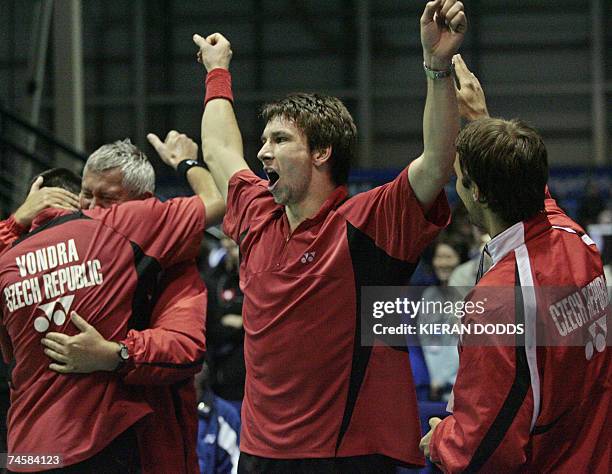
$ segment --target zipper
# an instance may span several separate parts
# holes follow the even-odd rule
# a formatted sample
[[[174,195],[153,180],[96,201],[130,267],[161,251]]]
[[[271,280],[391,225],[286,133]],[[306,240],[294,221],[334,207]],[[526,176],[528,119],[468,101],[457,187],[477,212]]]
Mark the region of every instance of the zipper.
[[[280,267],[283,260],[284,255],[288,246],[289,241],[290,241],[291,236],[289,233],[284,239],[284,241],[283,246],[279,255],[279,259],[277,262],[276,267],[278,268]]]

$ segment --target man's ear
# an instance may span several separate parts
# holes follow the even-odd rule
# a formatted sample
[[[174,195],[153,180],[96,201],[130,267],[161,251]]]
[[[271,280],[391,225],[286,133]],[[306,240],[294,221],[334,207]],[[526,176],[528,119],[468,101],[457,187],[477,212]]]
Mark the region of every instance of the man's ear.
[[[472,183],[471,192],[473,201],[482,204],[486,204],[486,200],[484,196],[480,191],[478,187],[478,185],[473,182]]]
[[[331,145],[317,150],[312,153],[312,160],[315,167],[319,167],[328,162],[332,154],[332,149]]]
[[[478,185],[472,184],[471,189],[472,200],[475,202],[478,202],[479,200],[479,190],[477,186]]]

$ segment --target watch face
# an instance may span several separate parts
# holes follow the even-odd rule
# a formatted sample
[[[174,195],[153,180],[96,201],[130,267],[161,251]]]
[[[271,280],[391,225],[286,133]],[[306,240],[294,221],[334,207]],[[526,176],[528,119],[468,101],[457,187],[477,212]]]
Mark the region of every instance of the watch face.
[[[129,354],[127,346],[123,345],[122,344],[121,349],[119,354],[122,360],[128,360],[129,358]]]

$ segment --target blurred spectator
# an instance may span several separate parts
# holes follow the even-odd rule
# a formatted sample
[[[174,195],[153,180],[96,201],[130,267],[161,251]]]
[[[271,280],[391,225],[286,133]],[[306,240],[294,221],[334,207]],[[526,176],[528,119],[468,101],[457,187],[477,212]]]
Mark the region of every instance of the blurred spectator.
[[[212,250],[209,256],[209,262],[212,266],[216,264],[206,279],[209,291],[207,329],[208,357],[210,365],[210,385],[215,394],[233,403],[239,407],[244,395],[244,386],[246,373],[244,359],[244,332],[242,320],[242,311],[243,295],[239,286],[239,263],[238,246],[226,236],[222,236],[220,241],[221,247],[217,250]]]
[[[474,225],[472,225],[472,238],[469,255],[471,259],[457,266],[452,272],[447,285],[455,288],[463,299],[475,284],[481,258],[482,250],[485,244],[490,240],[490,236]],[[484,270],[488,269],[492,262],[489,256],[485,253],[484,258]]]
[[[240,417],[236,407],[214,394],[210,386],[210,380],[208,366],[204,363],[202,370],[196,377],[196,389],[198,397],[198,425],[197,452],[200,471],[203,474],[228,474],[237,472],[239,455],[240,431]]]
[[[445,235],[452,235],[456,236],[456,240],[461,240],[465,242],[468,247],[468,258],[475,256],[479,257],[481,249],[482,232],[470,222],[467,212],[463,203],[459,202],[452,210],[451,222],[445,231]],[[421,258],[410,280],[409,284],[413,286],[428,286],[438,284],[438,280],[432,266],[433,252],[435,248],[431,245],[423,251]],[[475,278],[467,282],[465,286],[473,286]]]
[[[595,184],[588,182],[586,186],[586,191],[579,204],[577,215],[577,222],[584,228],[591,224],[597,223],[599,215],[606,209],[606,203],[599,189]]]
[[[481,233],[472,223],[465,207],[460,200],[453,208],[451,221],[445,232],[449,235],[454,235],[468,244],[469,258],[480,252],[479,244],[478,240],[481,234]],[[475,233],[477,230],[478,234]]]
[[[468,246],[461,238],[444,232],[434,243],[432,264],[434,272],[439,282],[438,286],[432,286],[425,289],[422,296],[424,302],[439,302],[440,312],[419,313],[418,318],[419,323],[444,323],[456,324],[458,320],[454,313],[442,310],[447,302],[455,303],[463,299],[453,288],[448,286],[450,275],[457,266],[468,259]],[[431,381],[430,394],[430,400],[447,399],[455,379],[459,362],[457,348],[458,337],[452,334],[434,335],[419,334],[419,337]]]

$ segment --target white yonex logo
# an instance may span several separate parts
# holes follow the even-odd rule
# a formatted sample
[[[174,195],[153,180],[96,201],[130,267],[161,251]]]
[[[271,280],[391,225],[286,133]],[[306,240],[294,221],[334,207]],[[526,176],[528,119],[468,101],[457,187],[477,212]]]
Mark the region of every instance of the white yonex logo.
[[[606,316],[604,316],[593,323],[588,329],[589,332],[592,338],[592,340],[587,343],[585,347],[585,355],[588,361],[593,357],[595,349],[598,352],[603,352],[606,348],[606,339],[607,333]]]
[[[315,256],[315,252],[306,252],[301,259],[301,263],[308,263],[313,261],[316,255]]]
[[[41,316],[37,317],[34,322],[34,327],[36,331],[42,333],[48,330],[51,319],[58,326],[62,325],[66,321],[66,317],[70,309],[72,303],[74,299],[74,295],[69,295],[57,299],[51,302],[41,305],[37,309],[41,310],[45,313],[45,317]],[[56,309],[58,302],[60,307]]]

